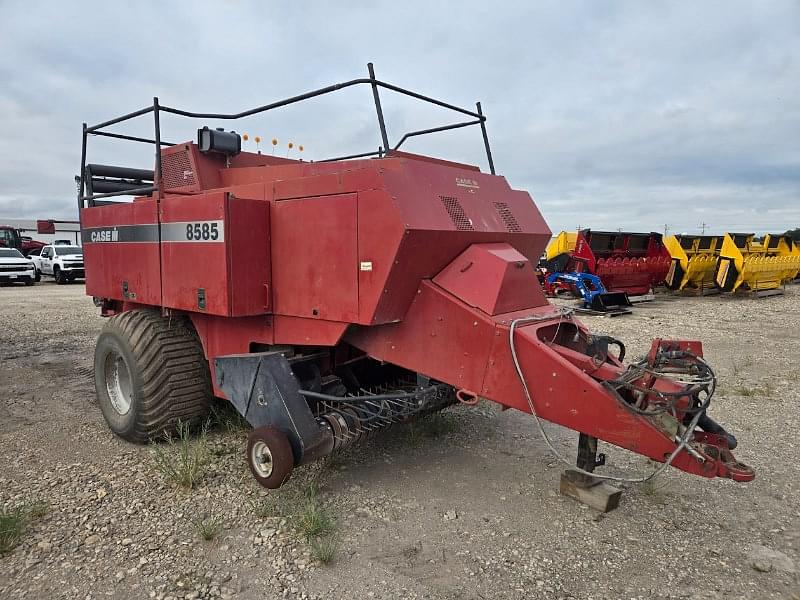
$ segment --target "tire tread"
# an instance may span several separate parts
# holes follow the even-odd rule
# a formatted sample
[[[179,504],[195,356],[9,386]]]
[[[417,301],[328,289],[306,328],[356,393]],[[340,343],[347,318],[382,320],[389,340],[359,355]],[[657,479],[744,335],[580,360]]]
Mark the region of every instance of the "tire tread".
[[[208,364],[201,345],[189,320],[185,317],[163,317],[156,310],[145,309],[127,311],[114,316],[106,324],[104,329],[114,330],[116,334],[127,340],[133,352],[143,383],[142,388],[133,392],[140,396],[141,402],[133,430],[127,437],[132,441],[144,443],[175,432],[180,423],[194,428],[203,424],[209,413],[211,401],[211,385]]]

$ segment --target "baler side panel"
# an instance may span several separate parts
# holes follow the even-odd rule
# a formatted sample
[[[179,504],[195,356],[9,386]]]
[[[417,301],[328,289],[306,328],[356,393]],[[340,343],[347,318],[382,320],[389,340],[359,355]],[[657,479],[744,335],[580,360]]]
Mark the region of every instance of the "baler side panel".
[[[275,343],[273,317],[269,315],[221,319],[214,315],[196,312],[188,312],[202,344],[205,356],[209,362],[214,395],[221,398],[227,398],[218,384],[216,376],[214,359],[220,356],[247,353],[252,351],[251,344],[271,345]]]
[[[153,199],[138,199],[134,202],[84,208],[81,212],[82,238],[86,276],[86,293],[91,296],[158,306],[162,303],[158,234],[157,202]]]
[[[231,236],[226,219],[226,192],[212,192],[198,195],[168,195],[161,199],[163,291],[163,303],[166,307],[226,316],[231,314],[230,294],[231,282],[229,276],[226,239]]]
[[[407,229],[397,249],[394,263],[387,278],[372,319],[362,311],[360,323],[387,323],[402,319],[415,295],[420,280],[433,278],[471,244],[488,243],[507,243],[533,262],[537,261],[549,238],[550,232],[528,193],[510,189],[505,179],[459,168],[443,168],[438,165],[407,160],[403,169],[383,170],[385,186],[399,215],[399,223]],[[385,210],[381,218],[387,218],[391,213]]]
[[[330,196],[280,201],[272,203],[272,272],[274,313],[282,315],[304,317],[331,321],[358,322],[358,295],[357,194],[345,194]]]
[[[227,207],[226,225],[230,235],[227,242],[230,278],[230,307],[232,316],[242,316],[264,314],[271,311],[271,278],[270,205],[262,199],[253,199],[237,196],[228,198]]]
[[[481,389],[494,333],[494,324],[475,309],[452,301],[452,297],[444,294],[438,286],[426,281],[421,284],[402,322],[370,327],[356,327],[347,332],[345,340],[374,358],[398,365],[461,388],[476,391]]]
[[[371,324],[380,320],[384,322],[401,318],[405,309],[400,309],[394,314],[376,313],[376,308],[390,292],[386,284],[391,272],[401,267],[398,251],[405,236],[405,229],[398,210],[385,190],[374,189],[358,193],[358,256],[359,323]]]

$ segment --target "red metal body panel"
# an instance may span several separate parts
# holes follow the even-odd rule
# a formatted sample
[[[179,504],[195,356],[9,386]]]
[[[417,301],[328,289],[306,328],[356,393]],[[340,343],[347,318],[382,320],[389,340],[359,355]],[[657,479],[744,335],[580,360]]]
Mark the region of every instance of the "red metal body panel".
[[[226,192],[212,192],[198,195],[167,195],[161,200],[162,264],[163,306],[226,316],[242,316],[267,313],[270,306],[270,276],[269,205],[261,200],[234,197]],[[199,307],[198,290],[205,292],[205,308]],[[210,223],[219,226],[206,235]],[[189,233],[187,229],[201,225],[202,229]]]
[[[310,346],[320,345],[325,346],[334,346],[338,344],[350,324],[346,322],[328,321],[311,318],[276,315],[274,319],[274,326],[276,343],[289,345]]]
[[[358,193],[358,235],[359,267],[358,278],[360,323],[368,324],[377,322],[376,307],[389,292],[386,283],[392,269],[401,267],[398,250],[407,232],[399,212],[387,191],[382,189],[372,189]],[[390,314],[389,321],[401,318],[402,307],[397,308],[394,318]],[[381,314],[381,321],[388,320]]]
[[[272,213],[273,228],[272,249],[273,260],[272,275],[275,286],[274,302],[275,314],[304,317],[314,317],[325,320],[353,322],[358,320],[358,292],[357,197],[354,193],[297,200],[287,200],[274,203]]]
[[[113,241],[113,236],[107,241],[98,241],[97,234],[107,231],[111,234],[118,232],[125,226],[156,225],[158,220],[156,199],[141,199],[131,203],[84,208],[81,212],[83,235],[83,244],[87,295],[117,300],[129,300],[144,304],[160,306],[162,302],[159,245],[157,241],[117,241]],[[127,282],[128,296],[123,295],[123,284]]]
[[[195,144],[189,142],[162,149],[161,155],[162,161],[163,190],[171,192],[196,193],[212,189],[221,188],[224,184],[222,175],[229,167],[237,167],[268,166],[286,164],[296,164],[297,161],[272,156],[250,153],[242,153],[227,160],[220,154],[201,154]]]
[[[178,241],[173,237],[165,237],[162,243],[162,276],[163,304],[167,307],[226,316],[230,315],[228,264],[225,240],[231,234],[223,230],[215,240],[192,242],[182,230],[183,239]],[[161,220],[164,225],[174,224],[176,230],[186,227],[192,227],[193,222],[224,221],[226,195],[223,191],[189,196],[167,195],[161,200]],[[205,290],[205,307],[200,308],[198,295],[199,290]]]
[[[271,233],[269,204],[265,203],[262,198],[257,199],[245,195],[245,189],[230,197],[227,203],[226,227],[232,234],[227,238],[230,287],[230,303],[231,315],[240,316],[261,314],[271,311],[272,305],[271,258]]]
[[[434,283],[449,291],[471,306],[475,307],[490,315],[495,315],[548,305],[539,286],[529,285],[532,268],[530,261],[508,244],[476,244],[471,246],[454,261],[433,279]]]
[[[588,272],[599,276],[608,291],[626,292],[632,295],[648,294],[652,287],[663,282],[671,263],[671,258],[659,233],[602,232],[587,230],[578,231],[575,250],[567,267],[568,271]]]
[[[435,163],[404,158],[385,161],[392,167],[382,170],[386,188],[406,233],[396,251],[395,260],[383,286],[385,291],[379,298],[370,322],[363,311],[361,322],[386,323],[401,319],[415,293],[419,281],[434,277],[472,243],[507,242],[531,261],[536,261],[547,243],[550,232],[528,193],[512,190],[504,178],[484,174],[465,168],[445,168]],[[384,211],[376,218],[386,218],[388,211]]]

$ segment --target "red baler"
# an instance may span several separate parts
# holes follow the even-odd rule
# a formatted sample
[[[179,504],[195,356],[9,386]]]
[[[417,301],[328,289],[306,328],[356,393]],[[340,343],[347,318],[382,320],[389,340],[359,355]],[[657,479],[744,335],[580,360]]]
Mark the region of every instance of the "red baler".
[[[94,363],[98,401],[112,430],[130,441],[144,442],[187,423],[205,420],[212,396],[231,401],[252,426],[246,457],[257,480],[268,488],[282,485],[294,466],[316,459],[394,422],[407,420],[458,402],[472,403],[482,397],[581,432],[583,442],[605,441],[698,475],[748,481],[754,473],[730,454],[736,441],[705,413],[717,382],[698,342],[657,340],[648,358],[625,366],[622,342],[592,334],[568,312],[547,302],[533,269],[551,234],[531,197],[494,174],[482,110],[470,111],[380,81],[371,75],[238,114],[191,113],[158,104],[84,130],[80,204],[87,290],[109,319],[98,340]],[[200,128],[197,143],[168,144],[161,139],[160,118],[168,114],[210,120],[237,119],[362,83],[372,88],[383,145],[378,152],[313,163],[243,152],[237,133]],[[398,148],[407,138],[468,125],[481,126],[491,174],[469,165],[402,152]],[[378,92],[386,89],[466,115],[467,121],[406,134],[390,149]],[[87,141],[92,134],[156,144],[154,171],[86,163]],[[109,126],[144,114],[154,117],[154,139],[111,133]],[[135,195],[133,202],[117,202],[124,195]],[[593,458],[581,466],[592,471]]]

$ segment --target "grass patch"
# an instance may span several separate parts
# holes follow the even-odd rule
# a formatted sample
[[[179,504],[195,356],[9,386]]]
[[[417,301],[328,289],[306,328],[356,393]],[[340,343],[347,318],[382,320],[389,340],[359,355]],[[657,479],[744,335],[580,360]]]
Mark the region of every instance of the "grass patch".
[[[310,544],[312,556],[319,562],[324,565],[329,564],[334,558],[339,545],[333,535],[325,537],[313,539]]]
[[[9,510],[0,511],[0,555],[4,555],[12,550],[18,545],[24,531],[26,524],[26,517],[24,511],[19,507]]]
[[[293,518],[293,523],[300,534],[310,541],[317,537],[328,535],[334,531],[335,527],[335,521],[331,516],[320,504],[315,501],[308,501],[298,513]]]
[[[210,427],[232,434],[238,434],[248,430],[250,426],[246,420],[238,412],[231,402],[227,401],[215,401],[211,407],[211,416],[209,421]]]
[[[304,500],[299,511],[292,516],[292,521],[295,528],[307,541],[311,541],[315,538],[331,534],[335,529],[335,521],[325,508],[320,504],[318,497],[318,486],[316,482],[311,480],[302,492]]]
[[[26,512],[29,519],[39,519],[45,516],[49,512],[50,508],[49,504],[44,501],[35,501],[28,505]]]
[[[336,523],[334,518],[320,503],[318,497],[319,489],[316,481],[312,479],[302,491],[302,495],[305,499],[300,510],[292,516],[292,521],[296,531],[305,538],[310,547],[312,556],[322,564],[328,564],[334,559],[338,545],[335,535]]]
[[[218,515],[213,515],[193,521],[195,529],[202,539],[206,541],[211,541],[224,529],[224,521],[222,517]]]
[[[208,463],[209,455],[208,443],[206,437],[206,427],[202,428],[198,436],[193,439],[191,430],[188,424],[179,423],[177,437],[165,434],[166,444],[154,446],[153,453],[154,466],[164,477],[168,481],[180,487],[191,489],[203,478],[206,464]]]
[[[765,382],[756,386],[739,385],[734,388],[734,393],[742,397],[747,398],[757,397],[768,398],[772,397],[777,389],[774,384],[770,382]]]
[[[258,498],[248,499],[247,503],[250,509],[255,516],[260,519],[281,517],[285,516],[285,508],[276,493],[271,493],[264,498]]]
[[[8,509],[0,510],[0,556],[9,553],[18,545],[27,526],[30,522],[42,518],[49,510],[49,506],[46,502],[40,501],[35,501],[28,504]]]
[[[322,564],[328,564],[334,559],[338,546],[336,535],[336,520],[329,510],[324,507],[319,498],[319,486],[316,479],[312,479],[304,484],[285,486],[278,492],[271,492],[265,496],[248,499],[246,503],[256,518],[285,518],[295,537],[304,541],[308,546],[314,559]]]

